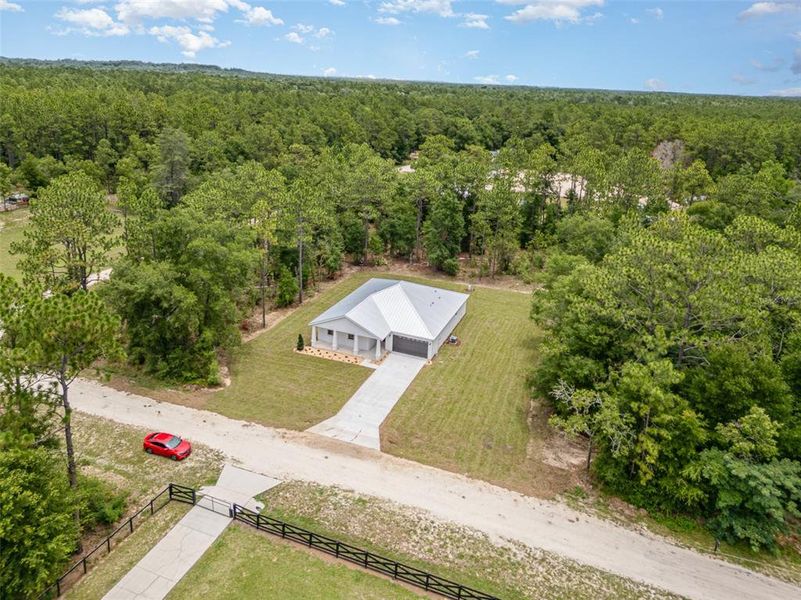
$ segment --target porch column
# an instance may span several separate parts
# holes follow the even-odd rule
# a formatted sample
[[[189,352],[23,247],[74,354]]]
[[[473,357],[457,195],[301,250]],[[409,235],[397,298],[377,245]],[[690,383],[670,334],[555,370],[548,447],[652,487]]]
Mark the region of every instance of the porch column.
[[[358,344],[359,338],[358,334],[354,334],[353,347],[353,353],[354,355],[358,355]]]
[[[317,327],[312,325],[312,329],[311,342],[312,347],[316,347],[318,338]]]
[[[338,342],[337,344],[338,338],[337,333],[338,333],[336,329],[333,330],[332,345],[332,349],[337,351],[338,347]]]
[[[380,359],[381,351],[381,346],[382,340],[378,339],[376,341],[375,359],[377,360]]]

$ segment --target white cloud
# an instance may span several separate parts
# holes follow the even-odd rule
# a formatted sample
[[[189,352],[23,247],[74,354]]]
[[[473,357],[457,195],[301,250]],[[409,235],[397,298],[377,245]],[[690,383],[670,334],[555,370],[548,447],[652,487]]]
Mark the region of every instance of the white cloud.
[[[751,85],[756,83],[756,79],[739,73],[737,73],[731,76],[732,81],[741,85]]]
[[[505,76],[505,80],[510,83],[514,83],[515,82],[519,79],[516,75],[512,74],[508,74]]]
[[[604,5],[604,0],[540,0],[527,3],[524,7],[505,17],[505,19],[513,22],[522,23],[544,20],[560,23],[565,22],[576,23],[586,20],[594,21],[601,17],[600,13],[596,13],[588,17],[583,17],[583,10],[590,7]],[[515,0],[502,0],[503,3],[512,4],[520,3]]]
[[[334,31],[326,27],[316,28],[315,26],[302,23],[298,23],[292,27],[292,31],[283,36],[283,39],[290,42],[300,44],[304,44],[307,39],[303,36],[311,35],[318,39],[322,39],[327,38],[333,35]],[[309,49],[316,51],[320,49],[318,46],[309,46]]]
[[[397,14],[406,12],[421,13],[433,13],[443,17],[450,17],[455,16],[452,6],[452,0],[387,0],[380,5],[379,12]]]
[[[491,29],[487,22],[489,16],[484,14],[471,13],[463,14],[464,20],[461,26],[466,28],[479,29]]]
[[[73,26],[62,33],[78,32],[88,36],[122,36],[127,35],[130,31],[128,26],[124,24],[116,22],[106,11],[100,8],[80,9],[73,9],[63,8],[55,15],[56,18]]]
[[[480,51],[478,50],[470,50],[465,53],[464,57],[470,59],[476,59],[480,56]]]
[[[324,69],[323,74],[324,76],[329,77],[334,76],[337,72],[336,68],[332,67],[327,67],[329,68]]]
[[[238,22],[254,26],[279,26],[284,24],[283,20],[274,16],[271,11],[263,7],[258,6],[256,7],[249,7],[243,11],[243,19],[236,22]]]
[[[794,2],[767,2],[766,1],[753,3],[748,9],[740,13],[739,18],[743,20],[787,12],[795,12],[801,10],[801,4]]]
[[[22,6],[18,4],[10,2],[7,0],[0,0],[0,11],[23,12]]]
[[[801,87],[794,87],[792,88],[788,88],[784,89],[774,90],[771,92],[773,95],[785,97],[801,97]]]
[[[329,0],[329,3],[335,6],[343,6],[346,4],[344,0]]]
[[[497,75],[489,75],[485,76],[478,76],[474,77],[474,80],[481,84],[490,85],[496,85],[500,83],[499,79]]]
[[[635,25],[639,24],[639,19],[635,18],[631,17],[633,18],[629,18],[628,21],[630,24]]]
[[[665,91],[667,88],[665,82],[660,79],[656,78],[649,78],[644,83],[645,88],[649,91]]]
[[[171,19],[178,20],[192,20],[209,24],[213,22],[220,13],[226,13],[231,8],[240,11],[243,18],[236,21],[253,26],[265,25],[280,25],[284,22],[279,18],[273,15],[272,11],[260,6],[253,6],[243,0],[119,0],[114,6],[117,13],[117,20],[129,25],[140,25],[147,20]]]
[[[400,20],[394,17],[379,17],[374,19],[374,22],[380,25],[391,26],[396,26],[401,24]]]
[[[761,71],[770,72],[775,72],[779,70],[784,66],[785,62],[784,58],[778,57],[774,57],[771,61],[767,63],[754,59],[751,60],[751,63],[754,68]]]
[[[302,44],[304,43],[304,38],[297,33],[293,31],[288,33],[283,36],[285,40],[293,43]]]
[[[167,25],[158,27],[151,27],[148,31],[149,34],[156,36],[159,41],[167,43],[174,40],[182,49],[182,54],[187,57],[194,58],[199,51],[210,48],[222,48],[230,45],[230,42],[223,42],[212,36],[207,31],[200,31],[195,33],[187,26],[174,26]]]
[[[657,8],[648,9],[647,8],[646,13],[658,20],[662,20],[664,16],[664,12],[661,8],[657,7]]]
[[[237,0],[160,0],[156,1],[150,0],[120,0],[115,6],[119,20],[128,24],[137,24],[148,19],[156,19],[169,18],[179,20],[193,19],[205,22],[212,22],[219,12],[226,12],[231,5],[246,10],[250,6]]]

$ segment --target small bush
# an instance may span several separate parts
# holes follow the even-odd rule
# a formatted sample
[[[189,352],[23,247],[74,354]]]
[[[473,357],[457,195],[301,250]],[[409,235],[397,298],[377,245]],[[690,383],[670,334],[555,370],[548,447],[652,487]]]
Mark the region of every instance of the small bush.
[[[78,494],[81,518],[81,525],[84,530],[89,530],[101,525],[111,525],[120,519],[125,511],[127,494],[119,491],[108,483],[100,479],[82,476],[79,481]]]
[[[442,271],[449,275],[454,276],[458,274],[459,270],[459,263],[458,259],[454,258],[448,258],[443,262],[441,267]]]
[[[305,347],[305,343],[302,334],[298,334],[296,349],[299,351],[303,351]]]

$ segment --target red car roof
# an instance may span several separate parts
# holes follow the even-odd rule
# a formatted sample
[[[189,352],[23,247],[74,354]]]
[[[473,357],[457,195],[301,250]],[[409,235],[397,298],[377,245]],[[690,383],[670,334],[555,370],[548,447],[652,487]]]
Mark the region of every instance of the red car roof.
[[[152,436],[151,440],[155,440],[157,441],[164,442],[168,441],[174,437],[172,434],[168,433],[160,432]]]

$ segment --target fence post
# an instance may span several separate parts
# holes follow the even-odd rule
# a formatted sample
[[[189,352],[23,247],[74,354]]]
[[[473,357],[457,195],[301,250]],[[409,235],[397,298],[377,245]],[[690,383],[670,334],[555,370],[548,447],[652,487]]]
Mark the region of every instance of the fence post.
[[[192,504],[195,505],[196,503],[196,491],[193,489],[191,490],[192,494]]]
[[[85,556],[82,560],[83,572],[85,575],[87,572],[87,567],[86,558]]]
[[[398,575],[398,570],[399,564],[396,560],[394,563],[394,578],[397,579]]]
[[[341,542],[337,541],[335,547],[335,557],[338,558],[339,558],[340,547],[340,543]]]
[[[256,527],[257,529],[261,529],[261,514],[259,513],[257,513],[256,518]]]
[[[133,533],[133,517],[129,518],[129,532],[132,533]]]
[[[286,536],[286,525],[283,521],[281,524],[281,532],[282,538],[285,538]]]
[[[109,536],[106,540],[107,550],[110,554],[111,547],[110,546],[110,537]]]
[[[61,595],[60,578],[56,580],[57,596],[57,597]]]
[[[168,488],[168,495],[171,502],[173,499],[173,484],[171,483],[169,483]]]
[[[149,504],[150,504],[150,512],[152,516],[154,513],[154,503],[152,498]]]
[[[430,574],[428,573],[426,573],[425,586],[425,588],[426,592],[429,588],[430,584]]]

